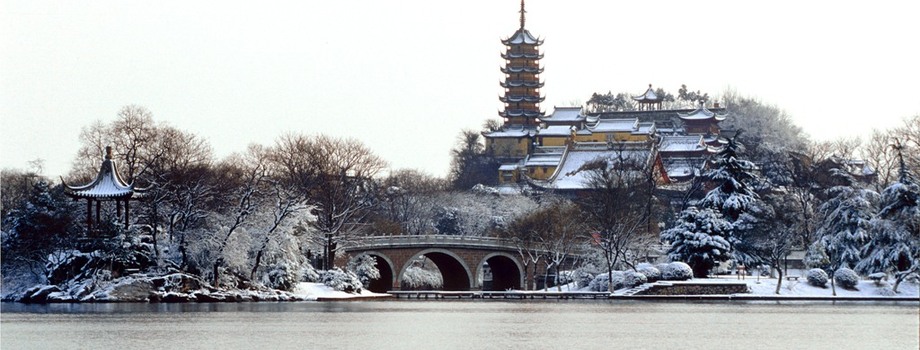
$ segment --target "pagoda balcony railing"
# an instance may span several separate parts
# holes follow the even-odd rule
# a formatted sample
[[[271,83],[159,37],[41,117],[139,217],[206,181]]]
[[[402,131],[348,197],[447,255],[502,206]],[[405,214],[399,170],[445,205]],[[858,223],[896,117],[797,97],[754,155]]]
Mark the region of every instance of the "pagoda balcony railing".
[[[507,60],[524,58],[527,59],[531,59],[538,60],[543,58],[544,56],[543,54],[527,53],[517,53],[510,52],[501,54],[502,58]]]
[[[542,88],[544,85],[544,83],[539,81],[535,81],[513,80],[507,80],[499,84],[505,88],[515,88],[519,87],[536,88]]]
[[[506,74],[527,73],[536,74],[541,74],[545,69],[535,64],[531,65],[502,67],[501,71]]]
[[[503,96],[499,98],[501,102],[512,103],[522,102],[537,103],[545,101],[545,96],[533,95],[528,95],[524,96],[518,95],[511,95],[507,96]]]

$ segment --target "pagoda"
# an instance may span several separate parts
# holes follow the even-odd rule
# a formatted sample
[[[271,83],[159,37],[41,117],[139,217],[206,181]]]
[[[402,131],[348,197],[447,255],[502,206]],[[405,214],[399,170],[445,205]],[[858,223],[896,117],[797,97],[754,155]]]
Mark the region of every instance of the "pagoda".
[[[501,56],[505,61],[505,66],[501,70],[505,75],[505,80],[499,84],[504,88],[504,95],[499,98],[504,104],[504,110],[498,113],[503,117],[505,126],[520,125],[526,128],[536,127],[544,113],[538,106],[544,99],[539,90],[544,86],[539,76],[544,71],[539,62],[543,57],[538,48],[544,41],[533,36],[525,27],[525,15],[524,0],[522,0],[520,12],[520,28],[508,38],[501,41],[507,49]]]
[[[119,175],[112,157],[112,148],[108,145],[105,149],[105,155],[96,178],[90,183],[80,186],[72,186],[61,180],[65,187],[64,193],[75,200],[85,199],[87,203],[86,212],[86,220],[87,230],[91,230],[95,223],[100,223],[101,202],[115,202],[117,210],[117,216],[122,217],[122,204],[124,208],[124,225],[127,229],[129,225],[129,204],[131,200],[142,199],[147,189],[141,189],[135,188],[134,184],[127,184]],[[95,221],[93,213],[95,203]]]
[[[525,27],[525,8],[522,0],[520,12],[520,27],[509,38],[501,40],[505,47],[505,52],[500,55],[505,60],[505,66],[500,69],[506,78],[500,84],[504,89],[504,95],[498,98],[504,103],[504,109],[498,113],[503,119],[502,126],[496,130],[490,130],[482,133],[486,140],[486,153],[504,162],[515,162],[529,155],[532,150],[535,136],[544,113],[539,106],[544,99],[539,90],[544,86],[539,76],[543,70],[538,61],[543,57],[538,48],[544,41],[533,36]]]

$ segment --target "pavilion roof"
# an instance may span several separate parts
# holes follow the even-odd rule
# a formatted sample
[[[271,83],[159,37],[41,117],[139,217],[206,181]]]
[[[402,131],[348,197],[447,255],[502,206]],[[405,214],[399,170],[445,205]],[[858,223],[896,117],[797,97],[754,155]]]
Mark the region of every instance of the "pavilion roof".
[[[78,186],[72,186],[63,181],[65,188],[65,194],[72,197],[77,198],[110,199],[123,199],[136,198],[143,194],[145,189],[136,189],[133,184],[127,184],[120,176],[117,171],[114,161],[112,160],[111,147],[106,147],[106,154],[95,179],[91,182],[87,184]]]
[[[725,114],[718,114],[707,109],[703,101],[700,101],[698,108],[691,112],[685,114],[683,113],[678,113],[679,118],[683,120],[702,120],[715,119],[716,121],[720,121],[724,120],[728,116]]]
[[[639,102],[654,103],[661,102],[662,97],[657,95],[653,89],[650,83],[647,91],[642,94],[637,96],[633,96],[632,99]]]

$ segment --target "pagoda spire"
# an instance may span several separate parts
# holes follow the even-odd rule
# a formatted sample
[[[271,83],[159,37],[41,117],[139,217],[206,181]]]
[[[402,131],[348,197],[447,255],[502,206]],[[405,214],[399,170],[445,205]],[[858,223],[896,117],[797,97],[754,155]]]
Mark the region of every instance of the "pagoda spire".
[[[525,1],[523,0],[521,0],[520,19],[520,29],[524,29],[525,25],[525,12],[526,14],[525,7]]]

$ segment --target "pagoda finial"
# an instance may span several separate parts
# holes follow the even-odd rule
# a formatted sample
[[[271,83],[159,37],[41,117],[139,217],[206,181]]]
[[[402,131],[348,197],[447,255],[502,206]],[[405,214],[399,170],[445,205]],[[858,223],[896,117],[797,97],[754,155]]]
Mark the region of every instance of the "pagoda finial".
[[[525,8],[525,4],[524,0],[521,0],[520,20],[520,29],[522,29],[523,30],[525,26],[525,12],[526,14]]]
[[[111,160],[112,158],[112,147],[110,146],[106,146],[105,149],[105,159],[107,160]]]

